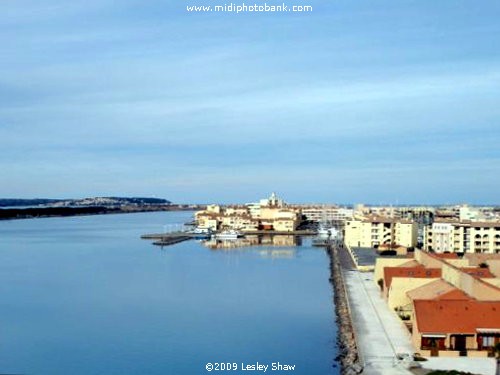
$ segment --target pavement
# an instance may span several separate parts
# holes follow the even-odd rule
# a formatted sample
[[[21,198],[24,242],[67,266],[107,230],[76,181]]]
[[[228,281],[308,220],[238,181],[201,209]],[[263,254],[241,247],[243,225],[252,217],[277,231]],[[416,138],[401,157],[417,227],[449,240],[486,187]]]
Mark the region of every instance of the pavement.
[[[442,370],[455,370],[473,373],[473,374],[488,375],[496,375],[496,360],[493,358],[474,358],[460,357],[456,358],[448,357],[432,357],[427,361],[422,363],[423,368],[427,369]]]
[[[363,374],[374,375],[384,375],[413,374],[408,370],[395,362],[395,353],[414,353],[410,335],[403,323],[397,316],[395,312],[391,311],[380,294],[380,290],[373,280],[373,272],[361,272],[346,266],[344,270],[344,278],[350,305],[352,319],[357,338],[357,342],[364,368]],[[457,358],[443,357],[434,357],[420,363],[424,369],[443,370],[458,370],[483,375],[496,375],[496,360],[492,358],[475,358],[461,357]]]
[[[396,353],[414,353],[409,333],[395,313],[390,310],[381,296],[378,287],[373,281],[373,273],[364,273],[354,270],[344,270],[344,278],[350,304],[352,319],[357,338],[357,342],[364,366],[363,374],[374,375],[387,375],[412,374],[409,370],[396,363],[395,358]]]

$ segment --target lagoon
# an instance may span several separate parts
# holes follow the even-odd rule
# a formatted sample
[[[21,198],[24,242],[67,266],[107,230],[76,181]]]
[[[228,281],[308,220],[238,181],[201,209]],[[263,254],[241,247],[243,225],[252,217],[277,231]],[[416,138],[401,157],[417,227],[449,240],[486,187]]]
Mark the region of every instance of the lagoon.
[[[191,220],[193,212],[156,212],[144,213],[0,221],[0,373],[51,374],[208,374],[206,363],[262,363],[271,367],[272,363],[295,365],[294,374],[339,374],[334,359],[336,355],[336,328],[328,259],[324,250],[312,247],[308,238],[293,246],[284,243],[277,247],[270,244],[221,249],[206,246],[194,240],[161,249],[139,238],[141,234],[162,231],[166,225],[180,224]]]

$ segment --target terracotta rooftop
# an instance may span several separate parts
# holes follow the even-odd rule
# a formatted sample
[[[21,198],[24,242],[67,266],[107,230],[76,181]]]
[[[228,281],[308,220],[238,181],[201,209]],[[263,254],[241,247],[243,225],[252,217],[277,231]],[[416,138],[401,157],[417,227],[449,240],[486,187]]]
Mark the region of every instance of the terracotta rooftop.
[[[475,276],[481,278],[495,278],[495,276],[490,272],[488,268],[474,267],[461,267],[460,270],[470,275]]]
[[[433,253],[432,255],[437,258],[442,259],[458,259],[458,255],[455,253]]]
[[[437,268],[426,268],[422,266],[417,266],[413,267],[384,267],[384,281],[387,288],[389,288],[391,284],[393,277],[399,277],[422,278],[437,278],[441,277],[441,269]]]
[[[448,299],[461,300],[470,300],[471,298],[466,294],[462,291],[456,288],[442,279],[439,279],[427,284],[409,291],[405,294],[412,300],[444,300]]]
[[[489,260],[500,260],[500,253],[465,253],[464,258],[468,259],[470,265],[478,265],[483,262],[487,262]]]
[[[471,334],[476,333],[478,329],[492,329],[496,330],[500,329],[500,301],[496,302],[482,302],[474,300],[465,301],[461,300],[414,300],[414,309],[418,331],[422,333],[467,333]]]
[[[454,288],[454,289],[435,298],[437,300],[472,300],[475,299],[469,296],[461,290],[457,288]]]

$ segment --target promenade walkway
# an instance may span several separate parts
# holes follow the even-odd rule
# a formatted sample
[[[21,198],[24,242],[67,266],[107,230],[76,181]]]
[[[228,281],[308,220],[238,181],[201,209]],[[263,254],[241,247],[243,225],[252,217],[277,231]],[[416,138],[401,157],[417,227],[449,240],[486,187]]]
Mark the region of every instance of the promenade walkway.
[[[344,270],[344,278],[351,308],[352,320],[357,334],[358,344],[364,364],[364,374],[373,375],[386,375],[411,374],[411,372],[399,365],[395,365],[395,354],[403,352],[413,353],[409,334],[401,321],[390,311],[381,297],[379,290],[374,282],[372,273],[363,273],[353,270]]]
[[[413,374],[408,370],[394,363],[394,355],[401,352],[414,353],[409,333],[403,324],[389,308],[381,296],[378,286],[373,282],[373,272],[361,272],[347,268],[344,272],[344,279],[351,309],[352,320],[357,336],[358,348],[365,366],[363,374],[374,375],[382,375]],[[434,357],[425,362],[421,362],[424,369],[458,370],[483,375],[496,375],[496,361],[492,358],[476,358],[462,357],[456,358]]]

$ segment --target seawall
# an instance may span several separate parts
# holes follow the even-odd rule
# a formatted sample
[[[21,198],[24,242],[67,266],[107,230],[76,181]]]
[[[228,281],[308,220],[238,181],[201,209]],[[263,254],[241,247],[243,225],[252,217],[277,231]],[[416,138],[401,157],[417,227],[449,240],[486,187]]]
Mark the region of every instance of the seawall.
[[[330,273],[331,271],[330,281],[334,290],[334,299],[338,332],[337,340],[338,348],[338,355],[337,359],[341,366],[341,373],[344,375],[351,375],[363,373],[363,366],[358,349],[356,341],[356,337],[352,322],[348,299],[344,282],[342,268],[339,257],[339,250],[336,245],[332,244],[326,248],[330,259]]]

